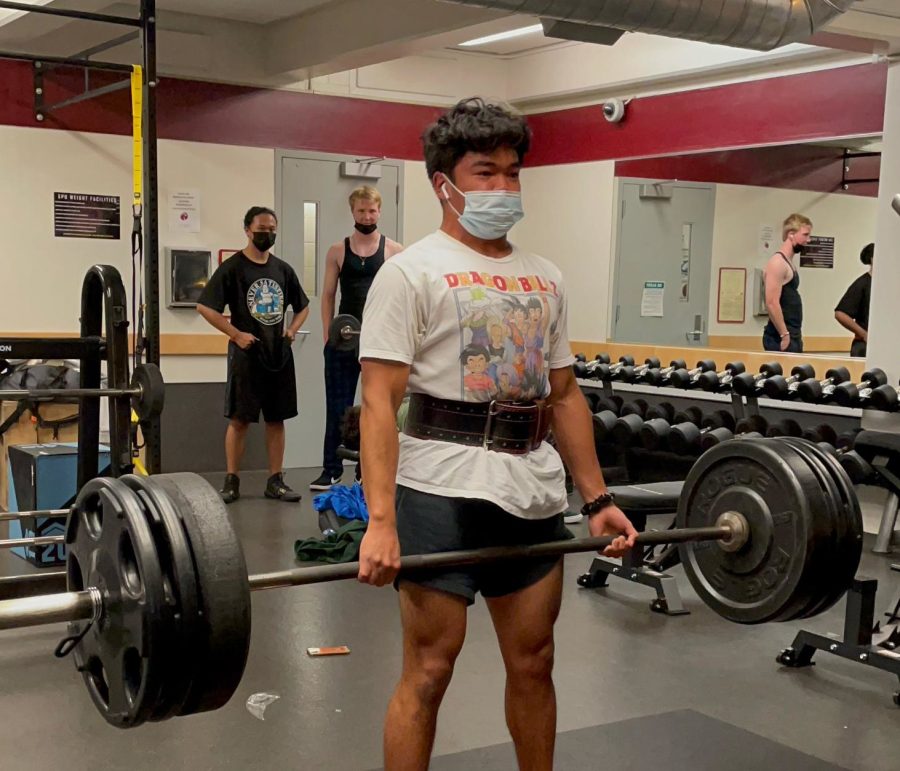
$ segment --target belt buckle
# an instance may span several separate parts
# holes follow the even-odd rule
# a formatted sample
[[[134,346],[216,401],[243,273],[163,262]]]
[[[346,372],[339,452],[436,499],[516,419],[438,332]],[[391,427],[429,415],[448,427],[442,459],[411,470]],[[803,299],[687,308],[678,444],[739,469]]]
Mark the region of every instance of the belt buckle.
[[[500,410],[495,410],[495,408],[498,404],[497,400],[492,400],[489,404],[487,418],[485,423],[482,447],[486,450],[491,450],[490,445],[494,442],[491,437],[491,433],[493,426],[493,420],[495,416],[499,414]]]
[[[540,427],[542,411],[541,405],[537,403],[524,405],[501,402],[493,399],[489,404],[487,417],[484,430],[484,436],[482,445],[483,449],[490,450],[493,441],[491,434],[495,417],[505,411],[518,412],[535,411],[537,415],[528,442],[528,450],[535,449],[536,439],[540,432]]]

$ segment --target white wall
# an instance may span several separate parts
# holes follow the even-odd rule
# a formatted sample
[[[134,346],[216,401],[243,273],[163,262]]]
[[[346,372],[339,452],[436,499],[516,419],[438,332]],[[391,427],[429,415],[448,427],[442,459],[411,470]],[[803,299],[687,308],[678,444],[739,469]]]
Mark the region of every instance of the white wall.
[[[437,229],[441,223],[441,208],[428,180],[424,162],[406,161],[404,167],[403,232],[402,238],[404,245],[410,245]]]
[[[79,327],[80,289],[84,273],[94,263],[112,264],[121,272],[131,304],[131,139],[126,137],[1,126],[0,131],[0,226],[5,233],[0,282],[5,290],[0,310],[0,332],[7,334],[19,332],[77,332]],[[219,249],[241,247],[244,242],[242,217],[251,204],[272,205],[274,194],[274,155],[271,150],[169,141],[159,142],[160,215],[160,247],[173,246],[206,248],[216,256]],[[89,193],[121,196],[121,240],[55,239],[53,231],[53,192]],[[169,382],[212,381],[225,379],[223,357],[169,356],[162,361],[163,374]],[[199,234],[173,233],[169,227],[167,193],[185,187],[200,191],[201,229]],[[213,330],[191,309],[168,309],[162,296],[161,333],[207,333]]]
[[[611,249],[615,187],[613,161],[587,163],[524,169],[522,177],[525,218],[513,231],[512,238],[517,245],[546,257],[559,266],[566,282],[569,310],[569,337],[574,340],[605,340],[607,336],[611,273]]]
[[[767,317],[752,317],[752,290],[753,268],[763,268],[766,261],[757,255],[757,243],[760,224],[771,224],[779,227],[789,213],[798,212],[810,217],[814,224],[814,235],[835,237],[836,254],[834,269],[800,268],[800,290],[804,306],[803,336],[838,336],[846,333],[849,347],[850,335],[834,320],[833,309],[851,282],[865,270],[857,258],[863,246],[874,241],[877,204],[875,199],[855,196],[719,184],[717,188],[710,293],[710,335],[760,335]],[[746,320],[744,324],[720,324],[716,322],[718,273],[720,267],[747,267]]]

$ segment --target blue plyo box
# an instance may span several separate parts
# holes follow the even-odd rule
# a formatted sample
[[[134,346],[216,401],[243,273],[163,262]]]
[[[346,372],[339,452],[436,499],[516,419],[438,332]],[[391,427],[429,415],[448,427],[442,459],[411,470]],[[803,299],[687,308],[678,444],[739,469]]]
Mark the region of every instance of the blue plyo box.
[[[66,508],[77,491],[77,443],[47,443],[45,444],[19,445],[10,447],[8,469],[9,493],[10,512]],[[32,517],[10,522],[9,538],[27,538],[41,536],[65,535],[66,517]],[[58,566],[65,563],[66,551],[63,543],[45,546],[13,548],[12,552],[32,564],[41,567]],[[109,449],[101,446],[98,459],[101,470],[109,465]]]

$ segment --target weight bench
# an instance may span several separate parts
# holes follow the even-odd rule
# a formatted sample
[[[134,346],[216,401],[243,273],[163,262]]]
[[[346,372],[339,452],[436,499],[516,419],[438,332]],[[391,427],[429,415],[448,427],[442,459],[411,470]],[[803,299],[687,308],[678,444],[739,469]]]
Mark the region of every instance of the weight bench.
[[[891,553],[900,504],[900,434],[867,430],[859,433],[854,441],[854,450],[871,465],[875,473],[867,483],[884,488],[889,492],[884,507],[878,532],[872,552],[880,554]]]
[[[659,557],[650,565],[646,560],[647,556],[642,548],[635,548],[628,553],[619,561],[603,558],[594,558],[588,572],[578,578],[578,584],[585,588],[605,588],[610,575],[650,587],[656,590],[657,597],[650,605],[650,610],[668,615],[684,615],[690,612],[685,608],[674,577],[658,569]],[[675,515],[684,482],[678,481],[609,487],[616,497],[616,502],[639,532],[646,529],[647,517],[651,515]],[[677,561],[668,560],[669,564],[677,564]]]

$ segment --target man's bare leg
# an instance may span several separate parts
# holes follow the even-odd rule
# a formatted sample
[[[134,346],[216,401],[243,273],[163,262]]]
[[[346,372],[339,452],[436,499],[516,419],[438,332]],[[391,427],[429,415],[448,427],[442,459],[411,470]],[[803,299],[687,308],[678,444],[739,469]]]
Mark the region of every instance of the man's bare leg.
[[[553,627],[558,616],[561,602],[563,569],[561,562],[540,581],[516,593],[487,601],[499,642],[507,674],[505,705],[507,722],[515,746],[520,771],[552,771],[556,732],[556,698],[552,675],[554,652]]]
[[[403,671],[388,708],[384,734],[385,771],[427,771],[434,741],[438,709],[451,678],[455,661],[465,638],[467,605],[462,597],[423,587],[405,580],[400,586],[400,605],[404,639]]]

